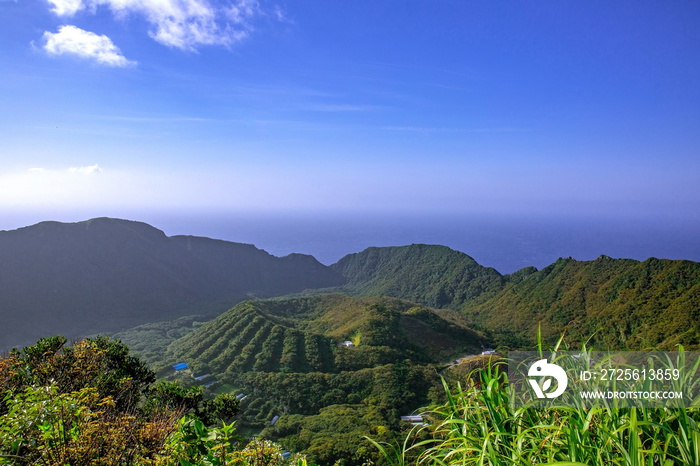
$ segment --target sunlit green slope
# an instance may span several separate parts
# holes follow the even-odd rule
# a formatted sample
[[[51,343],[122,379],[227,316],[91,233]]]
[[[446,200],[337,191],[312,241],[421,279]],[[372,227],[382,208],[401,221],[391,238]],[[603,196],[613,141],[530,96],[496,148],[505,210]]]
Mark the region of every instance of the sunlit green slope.
[[[595,344],[613,349],[640,349],[654,346],[669,349],[680,343],[693,348],[700,347],[700,263],[680,260],[650,259],[642,262],[629,259],[614,259],[604,255],[593,261],[561,259],[537,272],[533,266],[503,277],[492,269],[481,266],[468,256],[443,246],[412,245],[400,247],[372,248],[345,257],[332,267],[346,278],[347,284],[341,289],[350,294],[363,296],[386,295],[409,300],[428,306],[450,308],[461,313],[468,325],[486,332],[498,344],[521,348],[534,345],[540,324],[546,340],[554,340],[564,331],[568,332],[570,342],[591,338]]]
[[[466,327],[453,317],[449,320],[429,308],[393,298],[354,298],[337,294],[299,298],[244,302],[171,344],[169,350],[173,357],[188,361],[204,370],[219,373],[233,373],[253,371],[278,372],[336,372],[391,363],[405,359],[423,362],[435,362],[458,354],[477,350],[482,342],[479,335]],[[343,341],[352,341],[353,347],[340,346]]]
[[[562,259],[539,271],[532,269],[508,277],[508,283],[496,296],[467,303],[462,309],[468,320],[495,333],[501,342],[515,346],[534,341],[539,323],[546,338],[556,338],[564,329],[568,332],[572,341],[592,336],[597,345],[618,349],[636,349],[652,347],[671,349],[678,343],[700,348],[700,263],[680,260],[665,260],[652,258],[642,262],[628,259],[615,259],[602,256],[592,261],[578,261],[571,259]]]
[[[359,253],[345,256],[331,267],[348,279],[342,290],[353,295],[364,296],[392,296],[439,308],[460,306],[478,296],[495,292],[503,287],[505,280],[495,269],[481,266],[473,259],[467,255],[444,246],[417,244],[407,246],[393,247],[369,248]]]

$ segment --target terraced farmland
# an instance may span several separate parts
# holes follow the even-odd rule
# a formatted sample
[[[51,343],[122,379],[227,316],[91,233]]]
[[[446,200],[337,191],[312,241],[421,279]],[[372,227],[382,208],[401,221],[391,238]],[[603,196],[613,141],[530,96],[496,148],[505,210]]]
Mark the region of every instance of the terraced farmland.
[[[186,361],[198,372],[210,372],[223,376],[232,376],[247,372],[267,372],[300,373],[316,372],[333,373],[344,370],[355,370],[408,359],[425,363],[433,362],[479,347],[479,335],[463,326],[440,316],[436,311],[401,300],[388,298],[369,298],[361,299],[338,295],[326,295],[303,298],[244,302],[171,344],[169,350],[175,359]],[[340,346],[341,341],[355,340],[355,347]]]
[[[221,374],[232,374],[251,371],[278,372],[308,372],[312,371],[329,372],[334,371],[333,356],[333,342],[328,338],[295,329],[295,328],[276,324],[270,317],[264,314],[251,303],[244,303],[172,344],[170,350],[178,360],[188,361],[196,370]]]

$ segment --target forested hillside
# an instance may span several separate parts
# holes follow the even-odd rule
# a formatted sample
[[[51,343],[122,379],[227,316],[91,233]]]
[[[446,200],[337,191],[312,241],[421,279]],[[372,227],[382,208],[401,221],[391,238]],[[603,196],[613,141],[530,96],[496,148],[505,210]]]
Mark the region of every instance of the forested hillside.
[[[515,348],[529,347],[535,343],[539,325],[546,340],[553,341],[566,331],[572,342],[590,338],[593,343],[612,349],[637,349],[653,347],[673,349],[678,342],[693,348],[700,348],[700,263],[689,261],[651,258],[642,262],[629,259],[614,259],[604,255],[593,261],[561,259],[539,271],[532,266],[503,277],[493,269],[482,267],[466,255],[442,246],[412,245],[402,247],[372,248],[345,257],[332,267],[349,280],[341,289],[347,293],[364,296],[387,295],[435,307],[447,307],[457,311],[465,318],[468,326],[486,331],[495,344]]]
[[[505,281],[502,275],[492,268],[482,266],[466,254],[438,245],[413,244],[409,246],[370,248],[358,253],[345,256],[331,267],[348,279],[342,290],[352,295],[365,296],[375,296],[386,295],[421,303],[432,307],[443,308],[449,307],[456,308],[478,296],[492,293],[501,289]]]
[[[171,344],[169,350],[173,357],[190,361],[196,366],[201,365],[204,372],[231,373],[253,371],[276,372],[335,372],[360,369],[407,359],[424,362],[435,362],[469,351],[477,351],[483,342],[483,337],[456,321],[443,318],[434,310],[402,300],[387,298],[356,298],[335,294],[301,298],[244,302]],[[338,346],[345,341],[352,341],[352,348]]]
[[[466,254],[441,246],[416,244],[408,246],[373,248],[347,256],[328,268],[311,257],[298,254],[277,258],[250,245],[190,236],[167,237],[163,232],[144,223],[105,218],[76,223],[43,222],[33,226],[0,233],[0,332],[0,349],[29,343],[43,336],[61,333],[73,338],[103,332],[116,332],[140,324],[199,314],[209,320],[245,298],[281,296],[288,293],[333,291],[356,296],[389,296],[460,313],[470,326],[490,334],[496,343],[518,348],[533,344],[540,323],[546,338],[555,338],[566,329],[574,339],[593,337],[595,341],[611,348],[641,348],[655,345],[670,348],[677,343],[700,347],[698,310],[700,306],[698,262],[652,259],[643,262],[605,257],[583,262],[565,258],[539,271],[531,267],[503,277],[494,269],[481,266]],[[336,339],[343,332],[331,335],[319,320],[316,329],[297,323],[289,333],[306,331]],[[413,325],[415,335],[423,334],[417,323],[404,320],[404,327]]]
[[[526,270],[509,277],[506,286],[495,296],[470,302],[461,308],[468,321],[492,332],[501,343],[516,347],[533,343],[540,324],[545,339],[554,340],[566,329],[569,341],[575,342],[590,338],[601,348],[620,349],[640,349],[654,347],[672,350],[679,342],[689,348],[700,348],[700,263],[680,260],[666,260],[651,258],[643,262],[602,256],[592,261],[577,261],[573,259],[561,259],[540,271]]]
[[[382,439],[391,439],[401,431],[400,418],[428,401],[430,388],[440,386],[435,364],[460,356],[481,351],[482,336],[461,324],[457,316],[401,300],[389,298],[356,298],[335,294],[299,298],[243,302],[210,322],[204,324],[170,344],[167,352],[169,360],[161,362],[161,369],[177,361],[187,362],[192,376],[209,375],[205,380],[216,381],[212,389],[247,394],[240,416],[241,424],[258,430],[267,427],[265,434],[292,449],[303,451],[324,464],[331,464],[338,459],[352,457],[362,447],[367,454],[357,456],[357,465],[377,454],[360,437],[381,427]],[[345,425],[345,440],[339,441],[339,425]],[[279,425],[269,425],[276,416],[280,416]],[[352,345],[341,345],[350,340]]]
[[[12,231],[0,231],[0,332],[0,348],[30,343],[41,337],[60,333],[73,337],[94,333],[121,330],[142,323],[173,318],[190,314],[217,314],[231,307],[234,303],[253,296],[269,297],[307,289],[342,284],[342,277],[310,256],[294,255],[278,258],[249,245],[189,236],[167,237],[163,232],[144,223],[106,218],[100,218],[77,223],[46,222]]]

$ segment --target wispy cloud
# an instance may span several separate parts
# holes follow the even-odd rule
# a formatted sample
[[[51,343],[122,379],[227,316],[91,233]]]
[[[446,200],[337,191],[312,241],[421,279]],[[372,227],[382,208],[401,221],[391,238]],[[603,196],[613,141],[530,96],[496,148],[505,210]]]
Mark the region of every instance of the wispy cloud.
[[[249,26],[249,21],[255,16],[261,13],[261,10],[259,4],[256,0],[240,0],[229,6],[224,9],[226,15],[233,23],[245,26]]]
[[[320,104],[307,105],[302,109],[319,112],[364,112],[382,110],[388,108],[383,106],[377,105],[349,104],[318,103]]]
[[[210,118],[189,116],[142,116],[120,115],[83,114],[73,114],[83,118],[88,118],[92,120],[121,121],[125,122],[162,123],[195,123],[200,122],[202,123],[224,121],[230,121]]]
[[[495,127],[491,128],[486,127],[480,128],[454,127],[440,127],[418,126],[386,126],[381,129],[390,131],[424,133],[433,132],[444,132],[481,133],[514,133],[527,132],[532,130],[524,128]]]
[[[229,88],[225,91],[215,90],[216,96],[224,97],[233,96],[246,98],[250,100],[255,99],[274,99],[276,103],[282,101],[287,102],[294,101],[292,102],[306,101],[311,99],[324,100],[341,98],[343,96],[335,92],[307,87],[298,86],[258,85],[239,85],[234,87]]]
[[[103,171],[97,163],[93,165],[82,166],[74,167],[70,167],[66,169],[47,169],[43,167],[32,167],[27,169],[27,173],[51,173],[58,174],[62,172],[74,173],[86,175],[90,175],[100,173]]]
[[[98,164],[72,167],[46,167],[36,166],[17,172],[0,172],[0,207],[43,206],[54,206],[61,205],[65,206],[78,205],[82,203],[98,203],[106,197],[102,194],[108,189],[115,193],[124,189],[125,183],[123,179],[110,172],[103,172]]]
[[[89,166],[71,167],[67,170],[72,173],[77,173],[86,175],[90,175],[102,172],[102,170],[97,163]]]
[[[62,55],[66,54],[78,56],[82,58],[93,60],[98,63],[106,66],[119,67],[125,67],[133,65],[136,63],[125,58],[118,47],[106,35],[98,35],[71,25],[65,25],[60,27],[57,33],[45,32],[43,37],[45,41],[43,48],[49,55]]]
[[[199,47],[205,45],[217,45],[230,46],[245,39],[253,28],[252,19],[262,13],[257,0],[233,0],[224,5],[215,5],[206,0],[48,0],[54,13],[59,16],[72,16],[81,11],[96,12],[97,8],[103,6],[108,7],[116,17],[124,18],[131,14],[144,17],[151,27],[149,34],[153,39],[164,45],[185,50],[195,51]]]
[[[280,22],[285,23],[293,23],[293,22],[285,12],[279,6],[275,6],[272,10],[272,14],[275,19]]]

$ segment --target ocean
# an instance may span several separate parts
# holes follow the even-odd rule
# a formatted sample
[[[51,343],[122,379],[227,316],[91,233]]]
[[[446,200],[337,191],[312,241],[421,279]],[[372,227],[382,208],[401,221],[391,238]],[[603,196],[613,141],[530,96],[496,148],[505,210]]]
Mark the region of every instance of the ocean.
[[[561,257],[572,257],[578,260],[591,260],[601,255],[642,260],[651,257],[700,261],[700,222],[683,218],[618,218],[602,216],[516,216],[476,214],[444,214],[403,216],[393,215],[250,214],[183,215],[155,213],[136,220],[145,221],[171,235],[189,234],[252,244],[276,256],[298,253],[310,254],[324,264],[331,265],[347,254],[359,252],[371,246],[396,246],[416,243],[444,245],[467,254],[484,266],[492,267],[504,274],[511,273],[528,266],[545,267]]]
[[[68,213],[8,212],[0,217],[0,229],[13,229],[47,220],[74,222],[100,216],[109,216],[144,222],[164,231],[168,235],[192,235],[252,244],[276,256],[298,253],[310,254],[326,265],[333,264],[347,254],[356,253],[373,246],[398,246],[416,243],[444,245],[467,254],[484,266],[492,267],[506,275],[529,265],[541,269],[562,257],[572,257],[578,260],[591,260],[601,255],[642,260],[651,257],[700,261],[700,217],[674,215],[650,217],[635,216],[619,217],[600,215],[555,215],[441,214],[405,215],[347,214],[233,213],[227,212],[205,213],[151,211],[129,212],[110,211]]]

